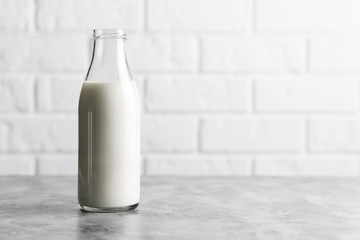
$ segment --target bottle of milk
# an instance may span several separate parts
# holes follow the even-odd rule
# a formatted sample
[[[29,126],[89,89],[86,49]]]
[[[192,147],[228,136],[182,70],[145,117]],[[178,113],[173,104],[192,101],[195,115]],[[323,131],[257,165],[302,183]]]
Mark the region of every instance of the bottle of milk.
[[[133,210],[138,206],[140,195],[140,107],[138,90],[129,70],[125,52],[125,44],[126,36],[124,30],[116,29],[98,29],[93,31],[93,51],[89,69],[81,90],[78,113],[79,129],[78,162],[78,199],[79,205],[82,210],[94,212],[112,212]]]

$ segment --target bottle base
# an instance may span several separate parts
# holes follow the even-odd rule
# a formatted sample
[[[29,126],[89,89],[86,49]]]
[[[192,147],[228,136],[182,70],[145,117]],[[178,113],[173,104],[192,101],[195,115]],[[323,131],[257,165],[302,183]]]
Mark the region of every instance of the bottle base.
[[[105,213],[122,212],[126,212],[131,211],[137,208],[139,204],[140,203],[137,203],[132,205],[121,207],[92,207],[79,204],[79,206],[81,210],[86,212],[101,213]]]

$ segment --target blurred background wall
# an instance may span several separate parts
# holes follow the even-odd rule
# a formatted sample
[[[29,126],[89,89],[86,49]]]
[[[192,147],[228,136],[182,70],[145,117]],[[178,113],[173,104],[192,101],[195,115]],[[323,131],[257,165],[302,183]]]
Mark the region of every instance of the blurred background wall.
[[[89,62],[91,48],[89,42],[93,28],[126,28],[128,33],[127,50],[130,67],[141,91],[143,108],[142,145],[143,175],[190,175],[295,176],[308,175],[359,176],[360,130],[360,1],[354,0],[38,0],[0,0],[0,174],[49,175],[77,174],[77,108],[79,93]]]

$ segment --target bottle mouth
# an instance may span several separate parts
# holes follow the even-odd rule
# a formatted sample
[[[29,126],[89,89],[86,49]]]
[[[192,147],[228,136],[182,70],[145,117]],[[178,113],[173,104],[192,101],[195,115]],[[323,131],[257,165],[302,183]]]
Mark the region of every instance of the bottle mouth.
[[[93,31],[93,35],[92,35],[94,39],[125,39],[126,41],[126,37],[125,30],[123,29],[94,29]]]

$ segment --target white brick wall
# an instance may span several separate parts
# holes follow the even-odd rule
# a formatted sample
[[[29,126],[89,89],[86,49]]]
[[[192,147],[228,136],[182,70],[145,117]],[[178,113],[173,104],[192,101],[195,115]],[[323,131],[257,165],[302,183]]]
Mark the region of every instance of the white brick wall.
[[[312,72],[328,72],[332,73],[337,72],[349,73],[354,72],[359,72],[360,70],[359,64],[360,64],[360,37],[347,37],[333,37],[329,39],[329,37],[314,37],[310,39],[309,53],[310,57],[310,61],[309,65]]]
[[[331,156],[316,156],[306,157],[291,155],[293,156],[280,156],[276,157],[272,156],[266,157],[259,157],[255,158],[255,176],[330,176],[359,176],[359,166],[358,157],[350,156],[343,156],[337,157]]]
[[[170,155],[156,156],[158,155],[151,156],[146,159],[146,174],[149,175],[207,175],[211,176],[218,175],[227,175],[250,176],[252,173],[252,162],[250,157],[238,156],[226,156],[192,155],[183,154],[174,156]]]
[[[73,154],[69,155],[70,154],[63,155],[65,154],[50,155],[46,154],[48,155],[40,155],[37,160],[38,162],[38,166],[37,173],[41,175],[76,175],[77,173],[77,169],[78,165],[77,160],[77,155]]]
[[[170,1],[166,0],[149,0],[147,12],[148,16],[147,23],[149,30],[154,31],[212,31],[216,30],[221,31],[244,31],[249,30],[251,19],[251,0],[214,0],[210,1],[206,0],[174,0]]]
[[[203,55],[201,69],[205,72],[215,72],[222,71],[248,73],[259,72],[301,72],[304,70],[306,57],[305,52],[305,39],[300,37],[249,37],[219,36],[214,37],[204,37],[202,40],[203,46],[201,50]]]
[[[136,72],[147,72],[145,73],[154,72],[194,72],[197,70],[198,60],[198,40],[194,37],[183,36],[153,35],[150,36],[146,35],[140,36],[134,35],[127,43],[128,60],[131,65],[131,69]]]
[[[52,116],[39,116],[33,117],[22,116],[14,117],[0,118],[0,126],[4,126],[3,137],[8,141],[1,141],[5,144],[1,148],[9,152],[24,152],[28,153],[41,152],[75,152],[77,149],[77,121],[76,117],[72,117],[58,115]]]
[[[0,112],[27,112],[33,110],[34,106],[33,107],[32,103],[34,101],[33,80],[31,77],[21,76],[16,77],[12,76],[0,76]]]
[[[142,105],[142,173],[149,175],[226,175],[261,176],[359,176],[360,132],[360,28],[359,1],[355,0],[110,0],[0,0],[0,175],[75,175],[77,171],[77,108],[79,93],[89,62],[90,55],[89,40],[92,28],[124,28],[128,30],[127,52],[129,64],[140,89]]]
[[[201,150],[205,152],[276,152],[280,151],[287,152],[298,152],[302,150],[304,145],[304,121],[301,119],[290,117],[213,117],[203,119],[201,126]]]
[[[256,110],[260,112],[339,112],[356,112],[359,107],[359,89],[358,78],[354,77],[324,77],[318,76],[316,77],[289,77],[263,78],[256,79],[255,93],[257,97]]]
[[[360,152],[360,118],[350,117],[335,117],[330,119],[322,117],[315,117],[310,119],[310,130],[309,143],[310,151],[315,152]]]
[[[141,144],[143,152],[188,152],[197,151],[197,132],[198,122],[196,118],[192,116],[168,116],[158,115],[148,116],[144,115],[142,123],[142,140]]]
[[[35,5],[34,0],[29,0],[25,1],[21,0],[9,0],[5,1],[0,1],[0,28],[3,32],[3,30],[15,30],[28,31],[33,29],[34,27]]]
[[[0,70],[4,71],[21,72],[31,72],[36,71],[40,72],[45,71],[85,71],[89,57],[88,44],[86,44],[86,38],[80,35],[70,36],[57,36],[49,35],[39,36],[25,35],[21,36],[13,34],[9,35],[0,35]]]
[[[185,112],[203,112],[214,111],[221,112],[228,111],[245,112],[249,110],[251,105],[251,99],[250,80],[246,78],[242,77],[214,76],[174,76],[171,75],[167,76],[152,76],[148,78],[147,91],[145,102],[147,109],[154,111],[159,111],[164,112],[168,111]]]
[[[360,25],[358,11],[360,6],[360,2],[356,0],[272,0],[256,0],[256,21],[258,29],[262,31],[291,33],[296,32],[317,33],[332,32],[336,33],[349,32],[360,32]]]
[[[36,164],[35,159],[33,156],[11,155],[10,155],[5,154],[0,156],[0,175],[35,175],[36,173]]]
[[[40,77],[37,79],[36,90],[36,106],[39,111],[43,112],[73,112],[77,111],[79,97],[83,80],[82,79],[84,75],[77,75],[73,76],[50,77]]]
[[[88,30],[94,28],[124,28],[134,30],[140,30],[143,24],[143,7],[142,9],[143,1],[141,0],[64,0],[60,1],[54,0],[39,0],[37,6],[36,25],[40,31],[73,30]]]

